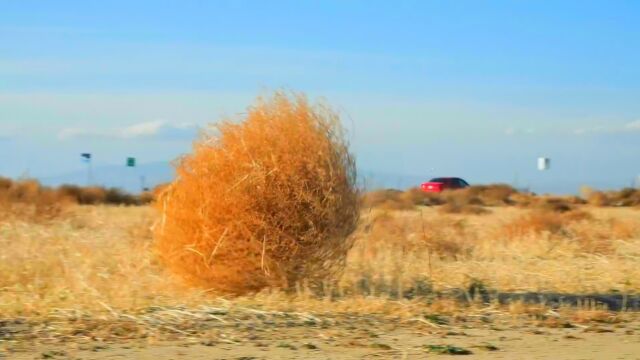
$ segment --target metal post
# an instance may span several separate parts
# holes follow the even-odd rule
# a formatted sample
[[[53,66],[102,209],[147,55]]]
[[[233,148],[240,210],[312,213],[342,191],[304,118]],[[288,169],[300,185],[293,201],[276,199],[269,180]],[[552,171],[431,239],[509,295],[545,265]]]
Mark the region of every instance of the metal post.
[[[146,191],[146,187],[145,180],[146,180],[144,175],[141,175],[140,178],[141,188],[141,192],[145,192]]]

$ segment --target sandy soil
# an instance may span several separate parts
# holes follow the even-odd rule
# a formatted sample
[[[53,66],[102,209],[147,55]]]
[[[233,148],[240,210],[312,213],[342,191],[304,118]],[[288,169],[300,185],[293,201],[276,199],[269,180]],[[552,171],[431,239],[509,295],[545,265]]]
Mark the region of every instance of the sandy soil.
[[[32,342],[5,342],[0,357],[8,359],[175,359],[330,359],[411,359],[444,358],[454,354],[446,353],[465,350],[472,353],[461,357],[471,359],[640,359],[640,323],[604,324],[563,328],[545,328],[530,324],[499,326],[494,325],[452,326],[433,327],[434,325],[386,322],[358,321],[328,328],[312,327],[279,327],[241,328],[212,336],[186,337],[175,340],[138,339],[126,341],[104,341],[68,339],[48,344],[46,339]]]

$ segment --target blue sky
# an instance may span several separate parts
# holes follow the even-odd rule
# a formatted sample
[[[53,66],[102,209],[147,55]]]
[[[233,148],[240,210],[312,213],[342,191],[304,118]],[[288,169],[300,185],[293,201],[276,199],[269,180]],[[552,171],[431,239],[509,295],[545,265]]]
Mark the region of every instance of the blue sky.
[[[96,166],[122,163],[125,156],[137,156],[140,162],[167,161],[188,150],[197,128],[225,116],[238,117],[257,95],[282,88],[306,92],[312,99],[322,97],[342,113],[361,169],[394,177],[452,175],[462,176],[471,182],[508,182],[542,191],[570,192],[582,184],[604,187],[628,186],[640,172],[640,5],[634,1],[114,1],[0,1],[0,175],[46,177],[82,169],[78,153],[93,152]],[[537,156],[550,156],[553,169],[543,174],[535,170]]]

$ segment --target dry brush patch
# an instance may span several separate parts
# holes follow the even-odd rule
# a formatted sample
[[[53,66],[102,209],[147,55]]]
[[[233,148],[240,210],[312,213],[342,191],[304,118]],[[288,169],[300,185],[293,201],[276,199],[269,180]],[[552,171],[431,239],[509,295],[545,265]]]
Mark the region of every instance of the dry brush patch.
[[[443,205],[440,209],[443,213],[456,214],[486,214],[491,211],[487,208],[494,207],[515,206],[523,208],[565,212],[577,209],[584,205],[590,205],[598,207],[640,207],[640,189],[627,188],[615,191],[597,191],[585,186],[581,190],[581,196],[566,195],[562,196],[545,194],[541,195],[525,192],[520,192],[507,184],[491,184],[489,185],[475,185],[464,189],[444,191],[440,193],[427,193],[418,188],[411,188],[403,191],[394,189],[382,189],[374,190],[364,193],[362,199],[363,205],[367,208],[377,208],[389,210],[414,210],[416,206],[434,206]]]
[[[490,288],[506,291],[565,292],[580,293],[616,291],[626,293],[638,293],[640,284],[635,280],[640,273],[636,265],[640,258],[640,213],[632,210],[587,208],[560,213],[549,211],[504,207],[494,209],[492,214],[480,217],[454,214],[444,214],[433,208],[422,208],[418,211],[393,211],[375,210],[363,216],[363,224],[356,234],[357,240],[349,259],[345,276],[341,279],[345,287],[356,287],[364,277],[376,289],[410,289],[416,286],[417,279],[428,279],[430,288],[437,291],[455,288],[466,288],[478,280]]]
[[[15,316],[33,317],[45,314],[53,309],[102,310],[109,308],[129,308],[152,303],[161,304],[163,297],[173,289],[151,255],[150,249],[151,241],[149,228],[152,217],[151,209],[146,207],[130,208],[93,206],[72,208],[64,217],[45,223],[20,220],[14,220],[0,224],[0,317]]]
[[[72,205],[96,205],[100,204],[119,205],[142,205],[150,203],[153,197],[151,193],[145,193],[137,195],[131,194],[117,188],[106,188],[98,186],[91,186],[85,187],[74,185],[62,185],[58,187],[52,187],[44,186],[34,179],[22,179],[16,180],[0,177],[0,221],[14,220],[27,220],[43,222],[65,217]]]
[[[71,198],[59,193],[53,189],[41,186],[38,181],[29,179],[15,181],[5,178],[0,178],[0,221],[5,221],[13,219],[29,219],[33,221],[48,221],[62,216],[73,201]]]
[[[491,185],[477,185],[464,189],[439,193],[427,193],[418,188],[413,188],[403,191],[392,189],[382,189],[370,191],[362,195],[362,200],[364,208],[379,208],[389,210],[415,210],[415,207],[424,205],[429,206],[443,205],[440,209],[443,213],[458,214],[473,214],[477,215],[486,214],[490,212],[486,207],[514,205],[518,202],[514,199],[527,200],[531,195],[518,193],[515,189],[508,185],[502,184],[495,184]]]
[[[329,285],[345,299],[371,295],[385,297],[413,289],[424,293],[467,287],[474,281],[480,281],[490,288],[505,291],[548,291],[581,293],[617,291],[623,293],[640,293],[638,262],[640,258],[640,212],[626,209],[589,209],[587,217],[567,213],[547,215],[541,218],[533,211],[515,208],[501,208],[484,217],[444,214],[430,208],[419,211],[372,211],[363,214],[361,224],[354,235],[355,245],[349,252],[344,273],[337,283]],[[186,290],[175,283],[153,256],[150,226],[156,217],[150,209],[143,207],[130,208],[91,206],[74,209],[66,218],[44,223],[13,220],[0,225],[0,313],[26,315],[58,308],[104,309],[103,303],[115,309],[158,304],[188,303],[191,295],[197,302],[208,297],[198,290]]]
[[[637,330],[638,313],[614,311],[589,302],[573,307],[513,302],[507,305],[476,302],[462,303],[447,295],[451,289],[517,291],[639,294],[640,262],[640,211],[627,208],[573,207],[570,211],[499,206],[484,216],[443,213],[434,207],[414,206],[398,211],[377,207],[365,209],[353,238],[355,242],[347,257],[344,272],[336,281],[324,283],[321,293],[300,283],[292,293],[270,288],[251,295],[226,297],[182,285],[154,258],[151,226],[159,215],[149,207],[72,206],[65,214],[46,221],[17,216],[0,223],[0,356],[24,355],[35,343],[41,357],[72,356],[73,352],[40,351],[57,345],[66,349],[69,343],[95,351],[150,344],[164,340],[239,347],[261,343],[303,344],[302,339],[323,334],[351,347],[358,345],[392,354],[387,337],[395,331],[419,333],[423,342],[425,336],[455,339],[455,343],[477,351],[486,351],[492,345],[457,342],[477,330],[530,332],[537,334],[572,330],[572,340],[593,333],[609,332],[622,339]],[[452,346],[426,345],[432,351],[457,351]],[[501,350],[514,345],[500,342]]]
[[[338,116],[326,106],[311,106],[303,96],[290,97],[278,92],[273,97],[259,100],[240,122],[223,121],[194,144],[193,153],[179,160],[177,167],[177,179],[161,194],[157,205],[163,215],[156,229],[157,250],[164,263],[188,282],[221,292],[240,293],[259,290],[267,286],[288,287],[301,280],[323,279],[339,270],[351,245],[349,235],[354,230],[359,214],[354,160],[349,151]]]
[[[580,189],[582,197],[586,199],[589,204],[596,206],[614,206],[621,207],[640,206],[640,189],[634,188],[626,188],[616,191],[601,191],[595,190],[589,187],[584,187]]]

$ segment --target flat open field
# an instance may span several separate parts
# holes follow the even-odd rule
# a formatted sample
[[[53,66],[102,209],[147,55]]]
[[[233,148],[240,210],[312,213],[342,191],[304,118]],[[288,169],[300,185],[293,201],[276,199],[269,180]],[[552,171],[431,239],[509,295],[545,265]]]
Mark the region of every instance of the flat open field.
[[[151,229],[156,216],[151,207],[78,206],[54,220],[40,221],[5,220],[0,222],[0,358],[15,359],[171,358],[236,359],[293,358],[341,359],[378,358],[423,358],[469,352],[468,358],[498,358],[629,359],[640,358],[640,316],[634,311],[617,311],[593,298],[595,293],[622,300],[616,310],[633,310],[640,288],[640,210],[632,208],[598,208],[586,206],[565,213],[541,213],[518,207],[491,207],[481,215],[448,214],[435,207],[419,207],[404,211],[377,208],[365,210],[342,276],[315,289],[303,284],[289,291],[267,291],[243,297],[218,296],[204,289],[187,288],[163,270],[154,257]],[[580,295],[564,304],[560,299],[542,294]],[[517,293],[533,293],[530,304],[516,299]]]

